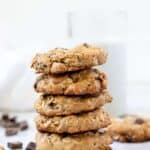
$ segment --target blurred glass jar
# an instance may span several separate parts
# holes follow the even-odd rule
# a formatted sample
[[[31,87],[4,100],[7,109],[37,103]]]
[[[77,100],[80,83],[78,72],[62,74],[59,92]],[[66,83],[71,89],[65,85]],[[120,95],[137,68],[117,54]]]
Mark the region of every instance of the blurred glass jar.
[[[113,97],[113,102],[110,104],[106,105],[106,108],[112,115],[117,116],[126,113],[126,92],[127,88],[126,84],[127,84],[126,61],[126,48],[127,26],[127,15],[125,11],[119,11],[110,11],[106,12],[102,11],[79,11],[69,12],[68,15],[68,36],[72,42],[70,43],[77,44],[84,42],[85,42],[96,45],[97,46],[102,47],[108,51],[108,59],[107,63],[103,65],[98,67],[98,69],[102,70],[107,73],[109,82],[109,90],[111,94]]]

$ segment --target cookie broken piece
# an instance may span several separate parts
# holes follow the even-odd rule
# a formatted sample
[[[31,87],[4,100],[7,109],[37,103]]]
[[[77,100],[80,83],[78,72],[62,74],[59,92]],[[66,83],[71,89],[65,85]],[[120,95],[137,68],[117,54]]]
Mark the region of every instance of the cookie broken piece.
[[[107,52],[102,49],[103,48],[98,48],[87,44],[83,44],[71,49],[57,48],[46,53],[40,53],[36,55],[33,59],[31,67],[35,69],[37,73],[52,73],[56,74],[63,73],[67,72],[80,70],[82,69],[86,69],[92,67],[92,66],[101,65],[105,63],[107,58]]]
[[[44,115],[50,117],[64,115],[68,115],[75,114],[83,112],[86,112],[94,110],[99,107],[103,106],[104,104],[109,103],[112,101],[112,97],[110,95],[107,91],[104,91],[99,94],[95,96],[71,96],[47,95],[42,95],[35,103],[35,107],[36,111],[42,115]]]
[[[58,150],[110,150],[109,144],[112,144],[112,139],[108,133],[106,133],[102,134],[97,131],[91,131],[93,132],[88,132],[76,134],[68,135],[70,134],[51,134],[38,132],[36,135],[37,150],[47,150],[49,149],[56,150],[60,149]]]
[[[109,125],[110,125],[111,122],[108,114],[102,109],[97,109],[91,112],[84,113],[73,115],[66,116],[48,117],[40,115],[38,115],[35,121],[37,129],[40,131],[52,133],[77,133],[94,130],[98,130],[99,128],[103,128]]]
[[[34,86],[36,92],[48,94],[57,95],[93,95],[97,94],[103,90],[105,90],[107,87],[107,78],[105,73],[101,72],[96,69],[87,69],[89,70],[84,70],[76,72],[68,73],[61,75],[57,75],[43,74],[38,77]]]
[[[108,127],[108,131],[110,131],[112,133],[114,140],[122,142],[140,142],[149,141],[150,139],[150,119],[149,119],[134,115],[127,115],[129,116],[125,116],[122,118],[113,118],[112,120],[112,124]]]

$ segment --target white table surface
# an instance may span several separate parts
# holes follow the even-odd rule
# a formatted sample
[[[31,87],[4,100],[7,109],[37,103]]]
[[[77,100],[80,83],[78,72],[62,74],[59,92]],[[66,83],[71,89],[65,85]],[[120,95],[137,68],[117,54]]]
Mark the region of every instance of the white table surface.
[[[20,141],[22,141],[25,148],[25,146],[26,146],[28,142],[32,141],[36,141],[33,139],[35,139],[35,135],[36,131],[33,119],[34,119],[35,115],[35,113],[16,113],[14,114],[18,116],[18,120],[27,120],[29,124],[29,129],[25,131],[21,132],[17,135],[16,136],[6,137],[4,134],[4,129],[0,128],[0,145],[1,145],[5,146],[6,150],[8,150],[7,146],[7,142]],[[150,142],[140,143],[134,144],[128,143],[130,144],[126,144],[115,142],[112,145],[112,150],[150,150]]]

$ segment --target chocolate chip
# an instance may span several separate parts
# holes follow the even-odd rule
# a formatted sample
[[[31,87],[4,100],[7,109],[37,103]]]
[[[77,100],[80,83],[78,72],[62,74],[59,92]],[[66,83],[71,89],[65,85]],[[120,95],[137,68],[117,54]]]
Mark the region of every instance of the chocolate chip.
[[[70,134],[66,133],[62,133],[62,136],[63,138],[68,136]]]
[[[87,48],[89,47],[87,43],[84,43],[83,46]]]
[[[136,124],[140,124],[139,125],[144,123],[145,122],[144,119],[140,118],[137,118],[134,123]]]
[[[9,118],[9,121],[15,123],[16,123],[16,116]]]
[[[50,109],[51,107],[53,110],[56,106],[56,103],[52,102],[49,104]]]
[[[95,77],[95,80],[100,80],[101,81],[100,77]]]
[[[10,149],[21,149],[23,146],[22,142],[8,142],[8,144],[7,144]]]
[[[17,134],[18,132],[18,128],[6,128],[5,133],[6,136],[12,136]]]
[[[127,143],[128,142],[133,142],[133,137],[130,135],[126,135],[125,139]]]
[[[28,125],[27,121],[23,121],[19,123],[19,127],[21,131],[28,129]]]
[[[38,88],[37,87],[37,81],[34,85],[34,89]]]
[[[30,142],[30,144],[29,142],[25,150],[35,150],[36,148],[36,144],[34,142]]]
[[[46,98],[51,96],[48,94],[43,94],[42,97],[44,99],[48,99]]]
[[[3,114],[1,118],[3,120],[8,120],[9,119],[9,115],[7,114]]]

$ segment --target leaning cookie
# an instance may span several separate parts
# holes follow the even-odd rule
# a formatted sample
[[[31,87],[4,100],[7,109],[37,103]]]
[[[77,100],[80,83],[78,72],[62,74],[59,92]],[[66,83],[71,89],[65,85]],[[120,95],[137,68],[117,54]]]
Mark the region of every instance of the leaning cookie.
[[[37,129],[40,131],[54,133],[78,133],[92,130],[96,130],[100,128],[103,128],[107,126],[111,123],[108,114],[101,109],[98,109],[92,112],[84,113],[82,113],[77,115],[63,116],[52,117],[48,117],[40,115],[35,119]]]
[[[108,127],[108,131],[109,131],[113,134],[114,140],[116,140],[122,142],[138,142],[149,141],[150,139],[150,119],[148,119],[134,115],[127,115],[129,116],[125,116],[122,118],[113,118],[112,120],[112,124]]]
[[[31,67],[35,69],[37,73],[55,73],[55,74],[73,71],[90,68],[90,67],[103,64],[105,63],[107,58],[107,54],[103,49],[88,45],[89,44],[84,44],[68,50],[67,49],[59,48],[57,48],[53,50],[51,50],[46,53],[40,53],[36,55],[33,59]]]
[[[97,94],[103,90],[107,88],[107,78],[105,74],[95,69],[87,69],[89,70],[84,70],[76,72],[69,73],[61,75],[57,75],[43,74],[38,77],[34,87],[36,91],[37,92],[55,95],[87,95],[85,94],[92,95]]]
[[[42,133],[38,132],[36,135],[37,150],[110,150],[110,148],[108,145],[112,144],[112,139],[108,133],[104,133],[102,134],[97,131],[93,132],[87,132],[80,134],[74,134],[70,135],[66,134],[54,134]]]
[[[68,115],[75,114],[83,112],[86,112],[94,110],[99,107],[103,106],[104,104],[109,103],[112,101],[112,97],[110,95],[107,91],[104,91],[99,94],[100,95],[94,96],[60,96],[48,95],[44,95],[40,96],[40,97],[35,103],[35,107],[36,111],[42,115],[48,116],[49,117],[63,115]]]

